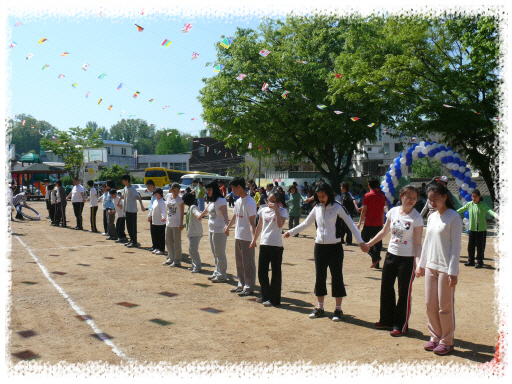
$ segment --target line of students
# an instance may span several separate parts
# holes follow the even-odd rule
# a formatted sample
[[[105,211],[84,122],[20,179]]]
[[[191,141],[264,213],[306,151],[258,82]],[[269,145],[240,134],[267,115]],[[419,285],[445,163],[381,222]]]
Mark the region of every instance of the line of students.
[[[179,197],[180,185],[173,182],[164,203],[162,190],[149,181],[146,185],[153,194],[149,209],[148,220],[151,224],[152,253],[165,255],[165,245],[168,250],[166,265],[181,267],[181,231],[186,228],[189,241],[189,251],[192,261],[191,272],[200,272],[201,262],[198,247],[203,234],[200,220],[207,215],[210,245],[215,261],[215,269],[209,278],[214,284],[227,281],[226,243],[231,227],[235,225],[235,255],[238,283],[231,291],[243,297],[254,294],[256,279],[255,250],[257,238],[261,235],[259,260],[257,272],[262,294],[256,301],[268,306],[280,305],[281,299],[283,244],[282,239],[298,234],[313,223],[317,225],[314,252],[316,275],[314,292],[317,297],[318,305],[309,317],[316,318],[324,316],[324,300],[327,293],[327,267],[330,271],[332,280],[332,295],[335,299],[334,322],[342,319],[342,298],[347,296],[343,278],[343,258],[342,235],[347,229],[351,231],[364,254],[377,244],[391,231],[391,236],[382,274],[380,304],[380,320],[374,325],[379,329],[392,328],[391,336],[402,336],[407,332],[410,318],[412,285],[414,277],[426,276],[425,292],[429,331],[431,338],[424,348],[442,356],[452,351],[455,325],[454,310],[454,293],[458,275],[461,244],[462,220],[448,198],[448,190],[443,184],[432,184],[428,190],[428,199],[435,212],[429,216],[424,244],[420,246],[424,222],[414,207],[419,197],[418,189],[409,185],[400,190],[401,205],[388,211],[385,226],[376,231],[370,223],[371,238],[365,242],[344,206],[335,202],[333,190],[328,183],[321,182],[317,185],[314,197],[316,204],[304,221],[282,235],[282,229],[288,216],[284,194],[279,191],[269,192],[267,205],[257,211],[255,200],[246,193],[244,178],[236,177],[229,182],[233,191],[239,198],[234,205],[233,217],[229,220],[225,200],[217,182],[206,184],[208,206],[201,212],[195,204],[195,196],[189,193]],[[109,238],[123,243],[123,235],[113,225],[112,217],[118,208],[127,213],[127,206],[136,211],[136,195],[129,193],[129,175],[123,175],[124,197],[119,197],[109,181],[104,187],[103,206]],[[371,180],[369,186],[373,191],[364,201],[381,198]],[[396,301],[394,286],[398,279],[398,301]],[[188,208],[185,227],[183,223],[185,204]],[[91,191],[91,212],[95,193]],[[272,277],[269,281],[269,264],[272,270]],[[132,244],[138,244],[131,233]],[[374,262],[381,259],[371,255]],[[370,216],[366,215],[365,228]],[[256,214],[260,218],[256,227]]]

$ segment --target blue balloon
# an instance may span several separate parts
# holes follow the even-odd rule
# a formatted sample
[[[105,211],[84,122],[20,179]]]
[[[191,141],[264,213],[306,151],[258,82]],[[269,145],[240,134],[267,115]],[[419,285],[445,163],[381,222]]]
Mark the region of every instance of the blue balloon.
[[[469,230],[464,231],[467,232],[465,233],[469,235],[470,233],[470,231]]]
[[[388,178],[392,177],[391,176],[389,172],[386,172],[385,176]]]
[[[432,144],[428,141],[425,141],[425,148],[426,146]]]
[[[451,172],[452,176],[457,177],[458,173],[459,172],[455,170],[451,170]]]
[[[459,195],[464,196],[466,192],[461,188],[459,188]]]
[[[407,152],[409,153],[407,154],[411,154],[411,156],[414,150],[414,148],[412,147],[410,147]]]
[[[464,178],[464,174],[459,172],[456,170],[457,174],[457,176],[456,176],[459,180],[463,180]]]
[[[432,150],[428,152],[428,156],[431,157],[435,156],[435,152],[436,151]]]
[[[407,153],[406,155],[406,159],[412,159],[412,154],[411,153]]]
[[[445,156],[446,157],[442,157],[441,160],[442,163],[445,164],[447,163],[447,157]]]
[[[472,201],[471,195],[467,193],[466,192],[465,198],[468,202]]]
[[[447,152],[451,150],[453,151],[454,150],[450,147],[446,147],[446,150]]]
[[[386,181],[388,184],[388,185],[392,184],[392,180],[391,177],[387,177],[386,180]]]
[[[447,159],[447,163],[452,163],[453,161],[453,156],[447,156],[446,159]]]
[[[459,164],[460,164],[460,158],[454,157],[453,160],[454,163]]]
[[[411,159],[407,159],[406,164],[407,166],[411,166],[413,161],[412,158]]]
[[[465,167],[466,165],[466,163],[465,162],[461,160],[459,163],[460,168],[461,167]]]
[[[467,176],[463,178],[464,182],[465,183],[469,185],[471,181],[471,178],[468,176]]]
[[[469,211],[465,211],[467,212],[464,212],[464,217],[469,219]]]
[[[395,174],[395,175],[397,178],[398,179],[402,177],[402,173],[401,170],[397,170]]]
[[[470,182],[469,185],[471,188],[476,188],[477,186],[476,182],[472,181],[474,182]]]
[[[443,145],[442,145],[437,148],[441,151],[446,150],[446,147]]]
[[[425,156],[426,155],[421,152],[419,152],[418,155],[419,158],[424,158]]]

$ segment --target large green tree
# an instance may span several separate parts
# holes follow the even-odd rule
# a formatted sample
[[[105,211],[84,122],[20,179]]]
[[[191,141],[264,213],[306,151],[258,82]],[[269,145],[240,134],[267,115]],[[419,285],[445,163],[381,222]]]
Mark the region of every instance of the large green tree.
[[[93,131],[92,127],[84,128],[77,127],[75,128],[69,128],[69,131],[62,131],[56,130],[55,135],[55,139],[49,139],[45,138],[41,139],[40,144],[46,151],[50,150],[64,160],[66,170],[72,178],[78,177],[83,164],[83,152],[84,148],[99,148],[103,147],[103,141],[100,137],[101,130]]]
[[[166,129],[158,132],[161,132],[159,141],[156,147],[156,151],[155,151],[157,155],[176,154],[185,153],[190,151],[193,137],[181,133],[176,129]]]
[[[135,149],[138,151],[138,154],[151,154],[155,152],[154,139],[153,141],[156,131],[154,125],[148,125],[146,121],[141,119],[123,119],[111,126],[109,133],[109,137],[111,140],[122,141],[133,144]]]
[[[344,50],[346,30],[355,22],[350,18],[342,18],[331,16],[318,16],[304,17],[291,15],[285,21],[265,19],[257,30],[240,28],[236,30],[234,42],[228,50],[217,44],[217,63],[225,66],[221,73],[209,79],[203,79],[205,86],[200,92],[199,98],[203,107],[203,120],[210,122],[210,136],[226,141],[228,147],[236,145],[239,152],[258,156],[263,151],[267,154],[279,151],[294,160],[305,157],[311,160],[337,190],[343,177],[349,173],[354,154],[358,151],[357,143],[366,140],[376,140],[376,129],[379,123],[387,123],[387,119],[380,114],[381,104],[372,102],[369,96],[352,100],[341,93],[333,95],[329,90],[330,84],[339,80],[335,75],[335,60]],[[366,116],[366,121],[351,121],[350,117],[357,117],[362,115]],[[260,56],[258,52],[264,49],[272,52],[266,57]],[[241,81],[235,79],[242,73],[248,76]],[[318,104],[326,104],[329,108],[320,110]],[[264,83],[269,84],[266,92],[261,89]],[[377,123],[376,127],[368,127],[370,122]],[[344,114],[335,114],[334,110],[341,110]],[[297,61],[307,61],[306,65]],[[289,92],[284,99],[285,90]],[[250,142],[253,149],[248,148]]]
[[[343,81],[331,84],[331,93],[347,95],[352,99],[365,98],[370,95],[375,103],[381,105],[381,117],[393,118],[389,125],[399,132],[426,137],[435,133],[440,135],[444,144],[448,144],[466,160],[471,168],[478,168],[490,191],[492,199],[496,198],[494,185],[498,180],[498,153],[496,146],[500,128],[492,119],[498,115],[499,77],[499,40],[497,20],[494,16],[466,16],[458,14],[447,15],[433,19],[419,15],[413,16],[371,17],[354,24],[346,31],[346,50],[336,59],[336,70],[344,76]]]
[[[56,133],[57,129],[48,122],[38,120],[30,115],[22,114],[18,114],[15,119],[9,119],[7,122],[7,141],[12,144],[15,144],[15,156],[18,158],[32,150],[39,155],[40,145],[40,141],[43,137],[51,139]],[[22,124],[24,120],[26,124]]]

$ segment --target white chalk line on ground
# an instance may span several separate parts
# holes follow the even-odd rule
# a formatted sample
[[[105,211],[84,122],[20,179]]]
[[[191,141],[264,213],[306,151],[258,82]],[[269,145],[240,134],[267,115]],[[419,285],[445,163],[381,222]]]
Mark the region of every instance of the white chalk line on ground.
[[[48,271],[35,255],[29,247],[17,236],[15,236],[18,241],[27,249],[29,253],[38,265],[47,279],[50,281],[57,290],[68,302],[78,315],[83,316],[87,315],[69,296],[51,277]],[[86,320],[85,321],[92,329],[99,338],[101,340],[109,346],[116,355],[125,360],[130,361],[135,361],[135,359],[127,357],[122,351],[118,349],[112,341],[105,338],[104,334],[98,327],[92,319]]]

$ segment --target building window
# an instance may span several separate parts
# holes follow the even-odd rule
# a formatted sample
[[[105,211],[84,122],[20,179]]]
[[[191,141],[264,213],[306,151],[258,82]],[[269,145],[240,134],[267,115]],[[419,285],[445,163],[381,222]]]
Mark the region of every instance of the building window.
[[[107,151],[107,154],[110,155],[111,154],[111,150],[110,147],[106,147]]]
[[[389,154],[390,148],[390,147],[389,143],[384,143],[384,147],[383,148],[384,154]]]
[[[126,155],[126,148],[121,148],[122,152],[122,155]]]
[[[187,171],[187,164],[186,163],[182,163],[182,169],[183,171]]]
[[[367,151],[368,152],[372,151],[372,147],[369,147],[366,149]]]
[[[150,162],[150,166],[151,168],[154,167],[160,167],[160,163],[158,162]]]
[[[202,146],[200,147],[199,148],[199,156],[204,157],[205,155],[205,148],[206,147]]]
[[[403,146],[402,143],[395,143],[394,146],[394,151],[397,152],[401,152],[403,150]]]
[[[166,168],[168,167],[168,163],[166,162],[162,162],[161,165],[161,167]]]
[[[139,168],[143,169],[148,168],[148,163],[139,163]]]

